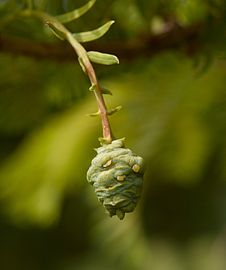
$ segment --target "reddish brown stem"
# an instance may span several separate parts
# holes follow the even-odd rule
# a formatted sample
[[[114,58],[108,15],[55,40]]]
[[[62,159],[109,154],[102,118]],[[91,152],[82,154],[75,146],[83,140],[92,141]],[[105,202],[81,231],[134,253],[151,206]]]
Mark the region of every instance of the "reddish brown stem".
[[[91,83],[94,88],[94,92],[97,102],[101,119],[103,132],[103,137],[106,142],[111,143],[112,139],[112,133],[109,120],[108,118],[108,114],[106,106],[101,90],[100,86],[98,81],[93,67],[89,59],[85,50],[81,44],[77,42],[71,34],[72,33],[67,33],[67,38],[70,43],[71,44],[82,61],[82,65],[84,65],[85,70],[89,78]]]
[[[88,75],[92,85],[95,85],[94,93],[96,98],[100,114],[102,124],[103,132],[103,137],[107,142],[111,143],[112,139],[112,133],[109,120],[108,117],[106,105],[102,94],[101,91],[101,89],[94,70],[92,65],[89,60],[86,59],[86,63],[85,68],[86,66],[87,75]]]

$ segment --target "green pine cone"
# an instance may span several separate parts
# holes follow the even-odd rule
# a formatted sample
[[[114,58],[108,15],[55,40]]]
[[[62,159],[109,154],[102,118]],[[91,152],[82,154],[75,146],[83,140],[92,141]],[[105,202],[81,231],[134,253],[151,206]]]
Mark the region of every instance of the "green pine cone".
[[[142,188],[144,169],[144,163],[142,158],[134,154],[130,149],[124,148],[123,139],[118,139],[109,144],[104,145],[96,149],[97,155],[92,161],[91,165],[87,173],[87,180],[94,188],[97,195],[98,199],[103,205],[111,217],[112,216],[117,215],[120,219],[124,219],[125,213],[133,211],[141,194]]]

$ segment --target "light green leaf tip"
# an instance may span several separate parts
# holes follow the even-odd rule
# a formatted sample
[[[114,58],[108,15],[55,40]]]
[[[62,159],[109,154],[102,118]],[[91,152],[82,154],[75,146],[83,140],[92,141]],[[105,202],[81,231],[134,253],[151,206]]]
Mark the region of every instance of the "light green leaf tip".
[[[100,89],[102,94],[113,95],[111,91],[101,86]],[[89,87],[89,91],[95,91],[96,90],[96,86],[97,85],[93,84]]]
[[[94,117],[99,116],[100,115],[100,111],[98,111],[94,113],[87,114],[87,116]]]
[[[85,32],[78,33],[74,33],[73,35],[78,42],[89,42],[97,39],[101,37],[108,31],[112,24],[114,24],[114,22],[113,20],[106,23],[100,27],[94,30]]]
[[[88,3],[81,7],[70,12],[60,15],[56,16],[55,18],[62,23],[67,23],[74,20],[78,18],[84,14],[93,6],[96,1],[97,0],[92,0],[88,2]]]
[[[81,66],[82,69],[85,74],[87,73],[86,70],[86,68],[81,57],[78,57],[78,61],[80,66]]]
[[[95,63],[106,65],[119,64],[119,60],[115,55],[103,53],[98,52],[94,51],[90,51],[88,52],[87,53],[87,54],[90,60],[91,61]]]
[[[89,88],[89,91],[94,91],[96,88],[96,84],[92,84]]]
[[[122,109],[122,106],[118,106],[113,109],[108,110],[107,114],[110,115],[111,115],[117,112]]]

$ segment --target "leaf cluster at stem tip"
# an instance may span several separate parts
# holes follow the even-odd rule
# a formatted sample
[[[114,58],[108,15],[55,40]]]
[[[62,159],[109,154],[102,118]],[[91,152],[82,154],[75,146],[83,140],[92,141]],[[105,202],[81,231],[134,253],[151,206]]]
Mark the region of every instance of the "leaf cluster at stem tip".
[[[94,5],[95,1],[96,0],[92,0],[88,2],[88,3],[81,7],[70,12],[60,15],[53,17],[54,20],[50,21],[47,21],[47,24],[58,38],[62,40],[67,39],[67,32],[65,27],[65,29],[61,27],[60,28],[60,24],[64,24],[72,21],[79,18],[80,17],[84,14]],[[71,34],[76,41],[80,43],[93,41],[98,39],[104,35],[106,33],[107,33],[111,26],[114,22],[112,19],[111,21],[109,21],[103,25],[93,30],[84,32],[76,33],[71,33]],[[86,53],[88,57],[91,62],[106,65],[119,64],[119,59],[114,55],[110,54],[91,51]]]

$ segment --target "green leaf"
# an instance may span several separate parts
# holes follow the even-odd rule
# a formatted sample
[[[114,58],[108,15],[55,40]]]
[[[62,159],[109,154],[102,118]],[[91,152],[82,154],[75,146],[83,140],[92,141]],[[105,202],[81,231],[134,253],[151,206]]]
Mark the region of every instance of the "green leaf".
[[[104,94],[113,95],[111,91],[105,88],[101,87],[100,86],[101,93]],[[97,85],[93,84],[89,87],[89,91],[95,91],[96,90],[96,86]]]
[[[70,12],[60,15],[56,16],[55,18],[62,23],[67,23],[78,18],[88,11],[94,4],[96,1],[97,0],[92,0],[88,2],[88,3],[81,7]]]
[[[50,28],[51,32],[58,38],[61,40],[64,40],[65,39],[61,32],[60,33],[57,29],[53,29],[51,26]]]
[[[103,53],[98,52],[94,51],[90,51],[88,52],[87,53],[87,54],[90,60],[91,61],[95,63],[106,65],[119,64],[119,60],[115,55]]]
[[[87,114],[87,116],[94,117],[99,116],[100,115],[100,111],[98,110],[97,112],[93,113]]]
[[[87,74],[86,68],[81,57],[78,57],[78,60],[79,64],[81,67],[84,73]]]
[[[122,106],[118,106],[113,109],[108,110],[107,114],[110,115],[111,115],[117,112],[122,109]]]
[[[113,20],[106,23],[100,27],[94,30],[85,32],[78,33],[74,33],[73,35],[79,43],[80,42],[87,42],[95,40],[103,36],[109,29],[114,22]]]
[[[111,95],[113,95],[111,91],[105,88],[101,87],[101,90],[102,94]]]
[[[45,25],[48,25],[50,29],[59,39],[63,40],[66,38],[67,32],[66,34],[66,29],[56,22],[54,21],[55,22],[49,21],[44,22],[47,24]]]
[[[89,88],[89,91],[94,91],[96,88],[96,84],[92,84]]]

